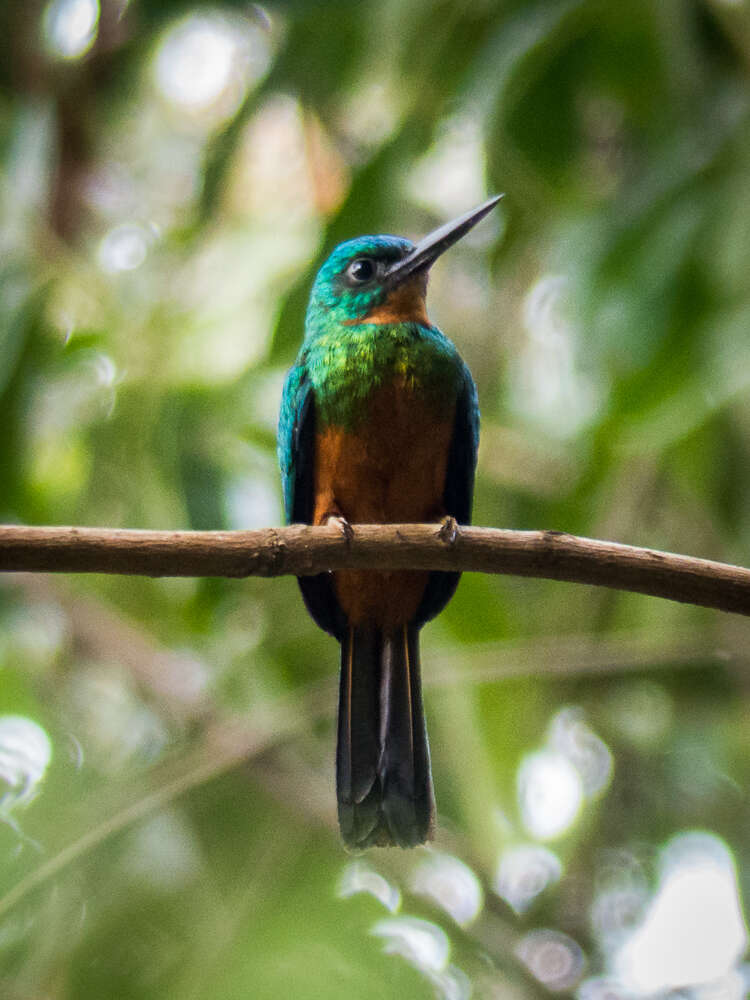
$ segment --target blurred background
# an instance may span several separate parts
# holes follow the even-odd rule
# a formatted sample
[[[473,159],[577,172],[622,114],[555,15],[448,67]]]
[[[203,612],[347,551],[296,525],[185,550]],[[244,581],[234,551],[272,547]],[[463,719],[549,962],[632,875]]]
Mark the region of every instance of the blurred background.
[[[750,562],[750,5],[744,0],[540,0],[428,0],[206,5],[180,0],[5,0],[0,18],[0,521],[170,529],[254,528],[282,522],[274,434],[283,375],[298,349],[310,280],[333,244],[366,231],[418,236],[501,190],[503,205],[433,269],[431,316],[456,342],[477,379],[484,422],[474,522],[490,526],[559,530],[744,564]],[[305,614],[295,581],[4,576],[0,584],[0,993],[5,1000],[84,998],[477,998],[615,1000],[679,994],[692,1000],[741,1000],[750,985],[744,908],[750,874],[750,624],[742,618],[592,587],[466,574],[452,604],[423,634],[424,681],[438,804],[438,836],[430,849],[345,854],[335,824],[333,760],[338,648]]]

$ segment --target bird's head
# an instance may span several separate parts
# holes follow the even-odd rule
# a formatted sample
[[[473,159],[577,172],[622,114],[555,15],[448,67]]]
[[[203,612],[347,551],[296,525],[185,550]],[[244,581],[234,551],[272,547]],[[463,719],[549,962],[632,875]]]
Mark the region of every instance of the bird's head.
[[[358,237],[338,245],[318,272],[311,294],[307,319],[315,326],[315,320],[323,316],[328,320],[346,325],[377,324],[413,321],[427,324],[425,298],[429,268],[440,255],[462,237],[496,205],[501,196],[495,196],[477,208],[439,228],[415,245],[407,239],[387,235]]]

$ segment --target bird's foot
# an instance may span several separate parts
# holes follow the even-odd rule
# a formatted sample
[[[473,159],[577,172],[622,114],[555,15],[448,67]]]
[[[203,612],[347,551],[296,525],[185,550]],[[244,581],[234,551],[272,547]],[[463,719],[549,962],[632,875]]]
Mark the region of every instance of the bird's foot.
[[[447,515],[441,519],[440,526],[438,533],[438,537],[444,542],[451,545],[454,544],[459,534],[459,527],[455,518],[451,515]]]
[[[326,522],[327,526],[334,526],[339,528],[347,544],[351,543],[354,537],[354,531],[350,523],[349,523],[344,516],[332,515],[328,517]]]

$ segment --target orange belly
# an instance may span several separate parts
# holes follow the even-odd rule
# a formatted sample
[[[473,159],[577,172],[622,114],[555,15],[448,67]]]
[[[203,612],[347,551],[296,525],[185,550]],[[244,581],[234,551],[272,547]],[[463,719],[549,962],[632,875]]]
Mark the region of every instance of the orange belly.
[[[343,516],[351,523],[391,523],[433,521],[445,515],[443,503],[447,461],[453,429],[454,403],[446,417],[445,400],[439,411],[400,379],[374,392],[368,403],[368,415],[356,433],[334,425],[321,430],[316,436],[314,524],[324,524],[330,516]],[[409,623],[414,618],[430,574],[426,572],[381,572],[341,571],[334,574],[335,589],[339,602],[351,625],[370,623],[389,628]]]

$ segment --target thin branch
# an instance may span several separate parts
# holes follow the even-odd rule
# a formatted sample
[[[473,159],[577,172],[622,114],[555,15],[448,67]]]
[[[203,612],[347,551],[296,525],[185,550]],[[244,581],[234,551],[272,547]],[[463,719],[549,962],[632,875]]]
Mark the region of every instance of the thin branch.
[[[431,665],[423,684],[431,689],[464,685],[499,684],[508,679],[532,677],[538,682],[545,679],[571,680],[587,676],[611,676],[637,672],[692,670],[721,665],[748,673],[747,635],[737,637],[736,647],[727,636],[727,630],[706,629],[702,627],[661,629],[651,626],[642,629],[605,634],[538,636],[531,639],[474,643],[460,651],[453,647],[426,645],[423,658]]]
[[[406,524],[398,525],[356,525],[349,539],[335,525],[316,527],[301,525],[244,532],[166,532],[67,527],[0,526],[0,571],[18,571],[127,574],[155,576],[249,576],[310,575],[343,568],[391,570],[460,570],[544,578],[621,589],[750,616],[750,570],[743,567],[548,531],[518,531],[484,528],[461,527],[453,536],[435,524]]]
[[[300,696],[290,696],[279,700],[277,705],[265,706],[253,717],[232,721],[225,718],[207,733],[200,748],[176,763],[170,762],[152,775],[150,789],[132,802],[112,811],[100,820],[92,822],[73,840],[45,859],[0,897],[0,919],[30,893],[107,840],[142,819],[163,808],[187,792],[224,774],[240,764],[265,752],[282,738],[294,735],[315,715],[312,705],[307,712],[305,695],[309,692],[315,697],[319,685],[313,683]]]

